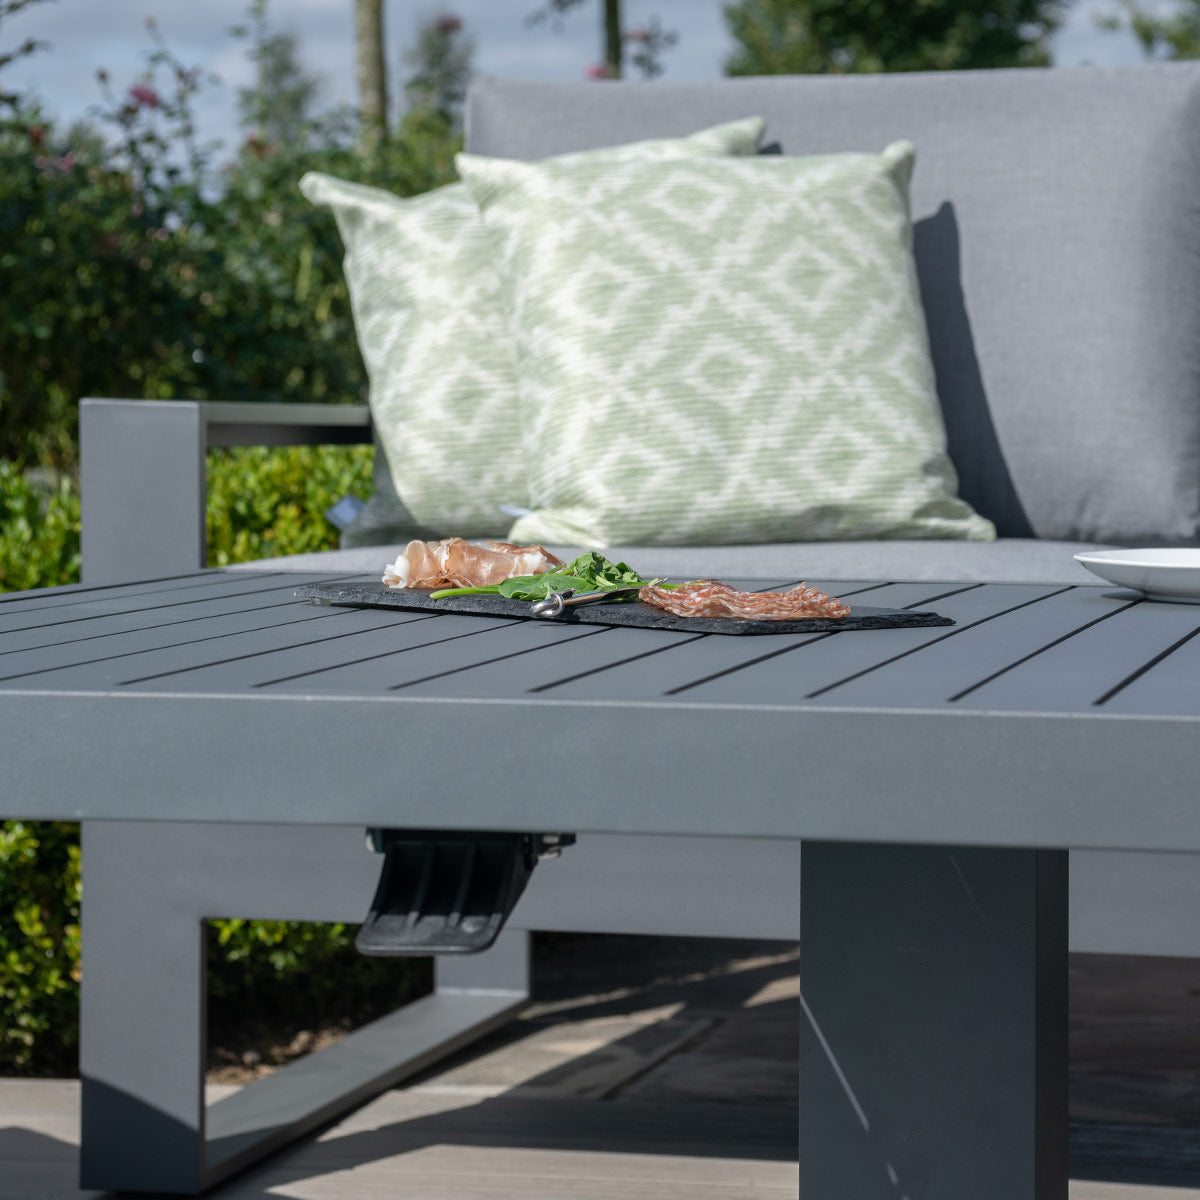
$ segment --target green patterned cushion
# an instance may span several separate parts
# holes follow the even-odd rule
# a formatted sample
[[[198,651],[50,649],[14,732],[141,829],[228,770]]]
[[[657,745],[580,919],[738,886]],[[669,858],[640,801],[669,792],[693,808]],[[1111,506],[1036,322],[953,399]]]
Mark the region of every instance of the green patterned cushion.
[[[857,154],[640,163],[550,162],[536,165],[460,154],[457,164],[495,241],[516,352],[524,439],[535,510],[512,527],[510,538],[600,547],[624,544],[703,544],[874,538],[993,538],[994,528],[957,497],[955,473],[948,459],[912,255],[908,188],[915,152],[900,142],[879,155]]]
[[[332,207],[346,248],[345,268],[359,343],[370,380],[370,405],[377,434],[400,497],[420,528],[462,536],[493,535],[508,524],[498,505],[527,503],[516,406],[512,349],[499,302],[494,256],[474,203],[461,183],[412,198],[310,172],[299,183],[308,200]],[[605,161],[697,155],[754,154],[762,135],[763,120],[749,117],[680,139],[661,139],[568,156],[565,161]]]

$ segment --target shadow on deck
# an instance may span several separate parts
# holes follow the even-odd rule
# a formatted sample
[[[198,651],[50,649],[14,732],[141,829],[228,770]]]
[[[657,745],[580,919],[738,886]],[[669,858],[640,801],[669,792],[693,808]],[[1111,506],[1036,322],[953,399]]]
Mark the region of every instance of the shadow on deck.
[[[558,949],[556,969],[522,1018],[433,1070],[209,1193],[216,1200],[342,1200],[402,1196],[407,1200],[495,1200],[562,1195],[576,1200],[793,1199],[798,1189],[795,1164],[797,1005],[796,957],[785,945],[716,942],[668,943],[661,939],[588,938]],[[1172,960],[1105,960],[1085,956],[1073,960],[1072,1200],[1200,1200],[1200,1130],[1196,1130],[1195,996],[1200,996],[1200,966]],[[0,1200],[77,1200],[102,1194],[77,1190],[78,1085],[72,1081],[0,1080]]]

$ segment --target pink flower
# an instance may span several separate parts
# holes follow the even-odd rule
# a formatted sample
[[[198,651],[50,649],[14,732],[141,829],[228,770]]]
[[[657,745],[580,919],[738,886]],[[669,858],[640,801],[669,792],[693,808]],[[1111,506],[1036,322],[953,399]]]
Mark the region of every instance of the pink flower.
[[[438,19],[435,27],[438,33],[444,36],[450,36],[460,31],[462,27],[462,22],[460,18],[449,14]]]
[[[34,161],[45,178],[53,178],[57,175],[67,175],[73,171],[77,163],[77,154],[73,150],[60,157],[47,158],[43,156],[37,156]]]
[[[635,42],[646,42],[650,40],[650,34],[647,29],[640,27],[634,27],[624,32],[623,36],[626,41]]]
[[[604,80],[612,77],[612,69],[608,63],[598,63],[588,66],[586,73],[586,77],[591,80]]]
[[[161,104],[160,97],[155,89],[145,84],[135,84],[129,88],[129,95],[138,105],[156,108]]]

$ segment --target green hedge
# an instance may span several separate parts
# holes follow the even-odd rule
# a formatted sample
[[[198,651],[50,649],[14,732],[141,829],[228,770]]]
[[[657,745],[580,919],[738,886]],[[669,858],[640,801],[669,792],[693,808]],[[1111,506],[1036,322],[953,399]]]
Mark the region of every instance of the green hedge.
[[[10,821],[0,824],[0,1074],[70,1075],[77,1069],[80,887],[77,825]],[[223,1029],[257,1023],[309,1024],[335,1017],[362,1016],[403,1001],[426,984],[427,968],[358,957],[352,947],[353,929],[346,926],[231,920],[212,923],[208,944],[211,1008],[210,1035],[219,1041]],[[226,449],[209,455],[209,564],[218,565],[279,554],[319,550],[336,546],[336,532],[323,517],[324,510],[348,492],[367,498],[371,489],[371,449],[365,446]],[[71,476],[42,469],[26,472],[0,459],[0,591],[76,582],[79,569],[79,497]]]
[[[78,580],[80,567],[79,543],[80,511],[78,492],[70,476],[45,469],[25,472],[13,463],[0,458],[0,592],[60,585]]]
[[[209,566],[223,566],[258,558],[331,549],[337,546],[337,530],[324,519],[324,511],[347,493],[365,498],[373,492],[371,446],[244,448],[212,451],[208,459],[207,537]],[[0,591],[23,590],[78,582],[80,569],[80,500],[73,474],[45,468],[24,469],[0,458]]]
[[[210,452],[208,466],[207,536],[209,566],[221,566],[277,555],[314,552],[337,546],[337,531],[322,514],[340,498],[351,493],[365,499],[373,492],[371,446],[349,447],[240,448]]]

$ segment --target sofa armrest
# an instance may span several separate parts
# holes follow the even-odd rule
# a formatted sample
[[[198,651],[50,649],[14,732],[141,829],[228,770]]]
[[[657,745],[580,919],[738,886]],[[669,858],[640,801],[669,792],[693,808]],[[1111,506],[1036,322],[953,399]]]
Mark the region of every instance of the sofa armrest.
[[[81,529],[83,583],[98,585],[191,572],[205,565],[205,454],[208,448],[242,445],[349,444],[371,442],[371,425],[367,405],[283,404],[86,399],[80,401]]]

